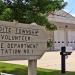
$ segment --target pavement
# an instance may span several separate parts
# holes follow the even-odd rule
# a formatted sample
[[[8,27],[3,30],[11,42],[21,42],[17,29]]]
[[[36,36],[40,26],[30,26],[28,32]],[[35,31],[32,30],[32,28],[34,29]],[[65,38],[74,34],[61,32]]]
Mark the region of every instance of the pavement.
[[[60,52],[47,52],[38,60],[37,65],[38,67],[43,68],[52,69],[61,70],[61,59]],[[66,71],[74,71],[75,73],[75,52],[73,51],[71,55],[70,54],[66,60]],[[4,62],[16,64],[27,65],[28,65],[28,61],[26,60],[17,60],[13,61],[2,61]]]

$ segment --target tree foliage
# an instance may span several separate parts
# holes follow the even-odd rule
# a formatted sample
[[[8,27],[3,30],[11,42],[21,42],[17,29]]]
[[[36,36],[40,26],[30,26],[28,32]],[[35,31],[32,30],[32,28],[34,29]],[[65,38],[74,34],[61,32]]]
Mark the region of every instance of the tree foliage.
[[[1,15],[5,8],[5,5],[2,0],[0,0],[0,15]]]
[[[50,23],[51,22],[48,22],[47,16],[48,12],[54,12],[55,10],[59,10],[63,8],[66,4],[64,1],[65,0],[3,0],[5,1],[1,0],[0,1],[0,19],[2,20],[11,21],[15,20],[22,23],[26,23],[30,24],[30,23],[34,22],[40,25],[45,26],[47,27],[45,28],[51,29],[52,29],[52,30],[56,28],[56,26],[55,25]]]

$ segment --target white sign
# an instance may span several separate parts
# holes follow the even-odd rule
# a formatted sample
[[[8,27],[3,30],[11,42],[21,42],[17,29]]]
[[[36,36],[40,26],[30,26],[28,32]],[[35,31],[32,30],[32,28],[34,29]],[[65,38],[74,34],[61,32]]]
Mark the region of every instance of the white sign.
[[[10,22],[0,21],[0,60],[19,60],[28,59],[26,60],[33,59],[39,59],[44,53],[45,51],[46,53],[47,48],[47,44],[48,36],[46,31],[45,28],[37,25],[24,24],[20,23]]]

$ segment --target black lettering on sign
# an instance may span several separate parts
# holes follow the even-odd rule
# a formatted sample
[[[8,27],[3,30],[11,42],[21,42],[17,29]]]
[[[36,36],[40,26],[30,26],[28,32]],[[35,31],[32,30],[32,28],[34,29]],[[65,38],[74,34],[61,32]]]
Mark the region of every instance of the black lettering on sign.
[[[0,26],[0,33],[11,33],[11,27],[5,26]]]
[[[21,50],[20,49],[16,49],[15,51],[14,49],[14,54],[20,54],[21,52]]]
[[[30,41],[31,40],[29,36],[21,36],[15,35],[17,36],[13,35],[15,36],[11,35],[0,35],[0,37],[2,40],[6,40],[19,41]]]
[[[6,48],[5,53],[6,54],[8,54],[8,50]]]
[[[30,54],[30,53],[29,49],[24,49],[23,52],[24,50],[24,54]]]
[[[21,49],[0,49],[2,55],[8,55],[8,54],[12,55],[13,53],[13,55],[17,54],[21,54]]]
[[[6,47],[7,45],[7,48],[38,48],[38,44],[36,43],[7,43]]]
[[[33,51],[32,49],[32,53],[33,55]]]
[[[3,48],[4,48],[4,42],[3,44],[2,42],[0,47]]]
[[[6,55],[30,55],[34,53],[34,50],[30,49],[0,49],[0,54],[5,56]]]
[[[27,49],[27,54],[30,54],[29,49]]]
[[[26,44],[26,48],[37,48],[38,46],[38,44]]]
[[[33,29],[21,28],[16,28],[16,33],[14,34],[16,34],[29,35],[38,36],[39,31],[37,29]]]

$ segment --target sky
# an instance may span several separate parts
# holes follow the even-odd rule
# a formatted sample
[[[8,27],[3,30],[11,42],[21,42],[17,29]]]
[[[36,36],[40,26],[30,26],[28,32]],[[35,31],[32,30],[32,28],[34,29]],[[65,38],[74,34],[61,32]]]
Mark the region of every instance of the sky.
[[[64,1],[68,2],[67,6],[63,9],[74,16],[75,16],[75,0],[64,0]]]

